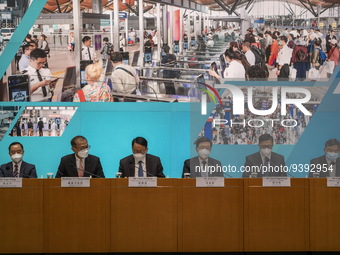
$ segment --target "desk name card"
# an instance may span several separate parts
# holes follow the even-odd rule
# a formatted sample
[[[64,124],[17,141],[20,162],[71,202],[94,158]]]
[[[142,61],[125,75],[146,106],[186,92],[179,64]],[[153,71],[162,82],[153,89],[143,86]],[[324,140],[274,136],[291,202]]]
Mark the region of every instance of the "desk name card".
[[[340,177],[327,177],[327,187],[340,187]]]
[[[61,187],[90,187],[90,177],[62,177],[61,180]]]
[[[0,188],[22,188],[22,178],[0,178]]]
[[[263,186],[266,187],[289,187],[291,186],[291,182],[289,177],[263,177]]]
[[[197,177],[196,180],[196,187],[224,187],[224,177]]]
[[[128,186],[131,187],[157,187],[157,177],[129,177],[128,180]]]

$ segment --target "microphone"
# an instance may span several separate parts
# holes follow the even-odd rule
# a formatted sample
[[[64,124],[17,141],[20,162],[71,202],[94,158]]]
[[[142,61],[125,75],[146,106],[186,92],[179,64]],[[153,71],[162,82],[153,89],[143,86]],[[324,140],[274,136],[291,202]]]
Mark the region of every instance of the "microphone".
[[[149,175],[152,177],[157,177],[158,179],[158,176],[155,176],[147,171],[146,172],[143,168],[142,171],[148,175]],[[131,161],[129,161],[129,163],[135,165],[133,166],[139,170],[139,166],[138,168],[135,164],[135,162]],[[146,176],[148,177],[150,176]]]
[[[83,169],[78,169],[80,168],[75,167],[77,171],[79,170],[90,175],[90,177],[95,176],[93,177],[100,178],[104,178],[104,177],[97,175],[93,173],[87,171]]]

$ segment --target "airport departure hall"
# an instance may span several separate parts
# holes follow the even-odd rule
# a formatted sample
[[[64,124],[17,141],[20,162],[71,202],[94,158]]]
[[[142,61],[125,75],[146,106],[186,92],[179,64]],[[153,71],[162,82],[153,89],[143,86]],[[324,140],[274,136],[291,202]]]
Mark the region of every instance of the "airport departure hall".
[[[307,255],[340,254],[340,72],[340,0],[80,0],[0,0],[0,254],[136,254],[143,253],[194,254],[198,253],[240,255],[278,254]]]

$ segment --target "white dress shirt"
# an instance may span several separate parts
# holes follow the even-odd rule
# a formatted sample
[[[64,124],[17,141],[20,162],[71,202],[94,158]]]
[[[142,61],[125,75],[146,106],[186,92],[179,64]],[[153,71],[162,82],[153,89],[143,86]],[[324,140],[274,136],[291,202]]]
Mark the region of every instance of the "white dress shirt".
[[[286,43],[279,52],[278,55],[278,61],[279,66],[283,66],[285,64],[291,65],[290,64],[292,56],[293,49],[289,48]]]
[[[42,87],[37,88],[34,92],[30,94],[30,101],[35,102],[48,101],[51,96],[49,84],[45,86],[47,92],[47,96],[45,97],[44,98]],[[30,83],[29,85],[30,91],[33,86],[39,82],[40,82],[35,68],[34,68],[29,65],[24,71],[24,74],[28,74],[29,75]],[[41,68],[39,71],[43,80],[50,80],[51,78],[51,73],[49,69],[47,68]]]
[[[88,60],[95,60],[97,58],[95,50],[91,47],[87,47],[83,45],[82,48],[82,60]],[[90,53],[91,54],[89,56],[89,54],[90,51]],[[91,59],[90,58],[90,56],[91,55]]]
[[[30,61],[30,57],[28,55],[24,54],[23,54],[20,59],[18,64],[19,66],[19,71],[22,72],[29,66]]]

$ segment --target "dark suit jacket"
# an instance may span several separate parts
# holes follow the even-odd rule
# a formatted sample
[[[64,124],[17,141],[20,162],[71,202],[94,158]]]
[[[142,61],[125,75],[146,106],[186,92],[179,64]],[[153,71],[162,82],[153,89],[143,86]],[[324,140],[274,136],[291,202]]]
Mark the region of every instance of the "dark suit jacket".
[[[260,152],[258,152],[247,156],[246,159],[245,165],[245,169],[248,167],[255,166],[259,167],[256,172],[257,172],[257,177],[263,177],[261,165],[263,165],[263,162],[261,157]],[[270,165],[271,166],[285,166],[285,162],[283,156],[274,152],[271,152]],[[287,176],[286,172],[269,172],[268,176]],[[242,178],[248,178],[250,175],[250,170],[248,171],[244,171],[242,175]]]
[[[325,155],[320,157],[312,159],[310,163],[311,165],[309,170],[314,169],[314,172],[320,172],[316,170],[319,169],[321,169],[319,177],[329,177],[329,172],[326,172],[322,171],[323,169],[323,164],[327,165],[327,167],[329,167],[327,163],[326,157]],[[340,177],[340,160],[339,157],[336,161],[336,172],[335,176],[338,177]],[[308,176],[309,178],[313,178],[313,172],[310,172]],[[329,169],[328,171],[330,171]],[[313,165],[315,166],[312,166]]]
[[[183,169],[182,178],[184,178],[184,173],[190,173],[190,178],[202,177],[201,173],[201,169],[196,171],[196,166],[200,166],[199,160],[198,156],[197,156],[190,159],[185,160],[184,163]],[[224,177],[221,165],[221,162],[213,158],[208,157],[208,167],[211,166],[215,167],[220,166],[221,171],[217,172],[217,169],[215,169],[215,172],[209,172],[214,170],[212,169],[214,168],[209,168],[211,169],[208,173],[208,177]]]
[[[22,161],[19,177],[26,178],[37,178],[36,169],[35,170],[35,165]],[[9,163],[1,165],[0,170],[0,177],[13,177],[13,166],[12,162],[9,162]]]
[[[146,168],[147,176],[150,177],[165,177],[163,173],[163,167],[162,165],[159,157],[150,154],[146,154]],[[135,177],[135,160],[132,154],[120,160],[119,171],[120,172],[122,173],[122,177]]]
[[[58,168],[58,171],[56,175],[56,178],[65,177],[78,177],[78,173],[76,163],[75,154],[70,154],[61,158],[60,164]],[[88,155],[88,156],[85,160],[85,164],[84,177],[89,177],[91,174],[93,178],[105,178],[100,160],[98,157],[92,155]]]

